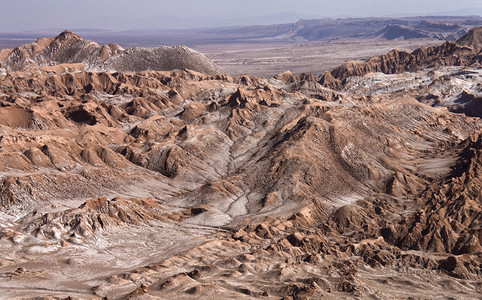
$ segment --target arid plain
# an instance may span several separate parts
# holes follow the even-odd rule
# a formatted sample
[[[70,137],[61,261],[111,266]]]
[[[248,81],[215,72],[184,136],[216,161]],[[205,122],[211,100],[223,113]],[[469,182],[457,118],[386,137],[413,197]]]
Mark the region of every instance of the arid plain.
[[[270,77],[288,70],[294,73],[307,73],[320,74],[332,69],[348,61],[359,60],[365,60],[373,56],[384,54],[393,49],[398,49],[410,52],[422,46],[432,46],[440,44],[440,40],[432,39],[388,40],[374,40],[354,39],[352,40],[337,40],[321,42],[269,42],[257,41],[249,43],[235,43],[207,45],[194,45],[192,48],[203,53],[226,71],[230,75],[237,75],[248,74],[263,77]]]

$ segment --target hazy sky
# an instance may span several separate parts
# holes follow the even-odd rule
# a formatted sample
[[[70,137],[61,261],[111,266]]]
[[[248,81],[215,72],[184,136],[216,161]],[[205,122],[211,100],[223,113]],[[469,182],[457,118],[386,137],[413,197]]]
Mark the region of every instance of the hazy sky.
[[[479,14],[482,10],[482,0],[332,0],[0,0],[0,32],[12,32],[22,30],[67,28],[133,29],[138,28],[184,28],[196,26],[237,25],[251,22],[258,23],[268,23],[272,20],[290,22],[299,17],[348,17],[423,15],[444,13],[453,14]],[[275,18],[268,18],[264,20],[258,16],[266,16],[280,14]]]

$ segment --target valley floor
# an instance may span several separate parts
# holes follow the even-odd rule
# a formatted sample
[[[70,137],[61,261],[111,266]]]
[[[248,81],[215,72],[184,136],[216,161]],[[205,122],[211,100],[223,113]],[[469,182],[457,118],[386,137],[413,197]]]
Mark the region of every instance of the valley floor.
[[[232,43],[193,45],[194,49],[204,54],[231,75],[237,75],[248,74],[263,77],[270,77],[288,70],[294,73],[306,73],[321,74],[338,66],[348,61],[357,60],[365,60],[370,57],[386,53],[393,49],[405,50],[410,52],[422,46],[433,46],[442,44],[442,41],[433,39],[389,40],[372,40],[356,39],[354,40],[335,40],[328,42],[272,42],[256,41],[248,43],[242,43],[236,42]]]

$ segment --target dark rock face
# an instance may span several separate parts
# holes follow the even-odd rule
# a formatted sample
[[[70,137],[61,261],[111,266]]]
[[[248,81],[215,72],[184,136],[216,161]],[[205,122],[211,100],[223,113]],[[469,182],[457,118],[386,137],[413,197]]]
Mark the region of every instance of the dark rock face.
[[[387,25],[387,27],[382,30],[376,34],[376,35],[388,40],[399,39],[407,39],[422,38],[426,38],[431,37],[427,34],[420,30],[409,28],[403,26],[397,25]]]
[[[472,29],[464,36],[457,40],[457,44],[464,46],[472,47],[474,50],[478,51],[482,50],[482,26],[480,26]]]

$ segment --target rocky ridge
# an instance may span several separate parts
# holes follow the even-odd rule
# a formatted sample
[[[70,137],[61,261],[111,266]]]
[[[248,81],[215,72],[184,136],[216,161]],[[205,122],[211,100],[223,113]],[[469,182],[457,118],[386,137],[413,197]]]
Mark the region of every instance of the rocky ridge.
[[[374,57],[369,59],[365,62],[356,61],[348,62],[330,72],[335,81],[340,81],[343,85],[346,79],[351,76],[362,76],[366,74],[377,72],[388,74],[395,74],[405,72],[413,72],[424,69],[445,66],[479,66],[482,61],[482,54],[479,49],[461,45],[453,42],[447,42],[440,46],[421,48],[409,53],[404,51],[394,50],[385,55]]]
[[[154,70],[160,71],[186,68],[207,74],[221,74],[222,70],[202,54],[184,46],[149,48],[134,48],[126,50],[116,44],[112,44],[101,46],[94,42],[85,40],[70,31],[65,31],[54,38],[42,38],[31,44],[24,45],[13,49],[4,49],[0,51],[0,70],[11,71],[20,71],[35,67],[39,68],[52,66],[69,72],[77,70],[96,71],[130,71],[135,72],[139,71]],[[69,65],[62,68],[63,63]]]
[[[295,41],[327,41],[339,39],[347,40],[360,39],[382,39],[386,40],[403,39],[436,39],[444,41],[456,41],[467,33],[470,28],[482,25],[480,16],[457,17],[431,16],[421,17],[391,18],[347,18],[301,19],[294,23],[235,27],[198,29],[195,33],[215,36],[221,40],[226,39],[261,39]]]
[[[476,27],[472,29],[471,29],[468,34],[465,35],[458,40],[457,39],[457,44],[465,46],[471,47],[477,51],[478,51],[482,50],[482,27]]]

